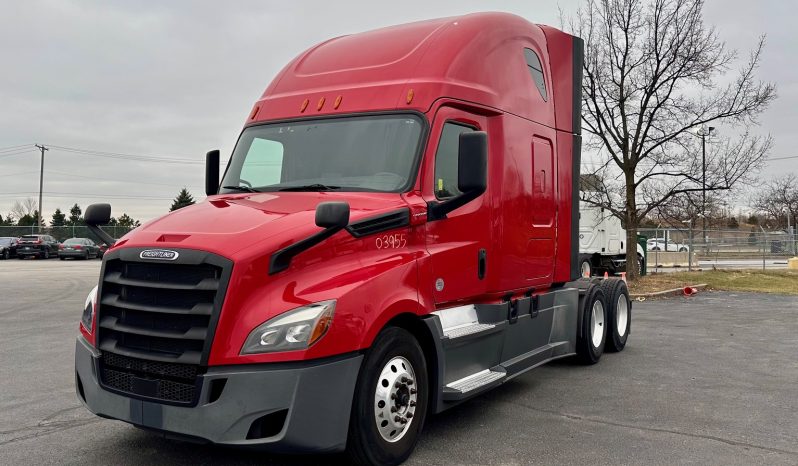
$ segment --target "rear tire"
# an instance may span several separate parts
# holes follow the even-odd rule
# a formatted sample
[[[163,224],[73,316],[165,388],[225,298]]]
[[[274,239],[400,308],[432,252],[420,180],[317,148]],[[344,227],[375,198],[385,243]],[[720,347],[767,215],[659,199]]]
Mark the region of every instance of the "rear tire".
[[[631,326],[631,313],[632,307],[627,285],[621,280],[606,280],[601,284],[607,301],[607,336],[605,349],[609,352],[619,352],[623,350],[627,341]]]
[[[392,327],[383,330],[373,343],[362,364],[355,391],[348,433],[347,452],[354,463],[362,466],[381,465],[399,465],[412,454],[424,423],[429,399],[428,377],[426,363],[423,352],[416,339],[404,329]],[[397,421],[390,416],[404,418],[406,422]],[[391,408],[398,408],[392,413]]]
[[[601,285],[591,284],[587,290],[582,302],[582,307],[579,311],[582,313],[581,334],[577,339],[577,358],[584,364],[591,365],[597,363],[603,354],[604,350],[607,332],[607,325],[606,299]]]

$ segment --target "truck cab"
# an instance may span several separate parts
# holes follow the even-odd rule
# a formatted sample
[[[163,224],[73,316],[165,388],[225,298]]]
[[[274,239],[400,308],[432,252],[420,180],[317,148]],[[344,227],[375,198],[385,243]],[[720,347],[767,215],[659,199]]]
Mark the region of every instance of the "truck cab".
[[[628,331],[628,293],[620,280],[605,285],[578,279],[578,176],[580,160],[581,39],[509,14],[483,13],[413,23],[332,39],[311,48],[286,65],[248,112],[244,128],[220,179],[218,151],[208,152],[206,200],[148,222],[121,238],[105,253],[99,284],[86,300],[76,351],[76,384],[79,399],[94,413],[186,439],[280,451],[347,451],[357,464],[399,464],[411,454],[427,415],[442,411],[550,360],[573,355],[594,364],[606,348],[622,350]],[[100,236],[111,206],[99,204],[86,209],[86,221]]]
[[[607,272],[614,275],[627,271],[627,262],[626,258],[627,238],[626,230],[622,227],[621,220],[606,209],[596,206],[581,202],[580,207],[579,234],[579,264],[581,276],[586,277]],[[642,274],[646,253],[640,244],[635,243],[637,254],[637,262],[633,265],[637,268],[638,274]]]

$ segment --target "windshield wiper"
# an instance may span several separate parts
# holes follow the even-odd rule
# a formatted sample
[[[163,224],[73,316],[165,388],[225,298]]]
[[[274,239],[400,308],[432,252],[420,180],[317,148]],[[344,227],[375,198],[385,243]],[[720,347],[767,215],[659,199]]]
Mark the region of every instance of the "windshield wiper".
[[[262,192],[255,189],[245,186],[241,185],[237,186],[231,186],[222,186],[223,189],[227,189],[239,191],[244,192],[255,193]]]
[[[278,191],[327,191],[340,189],[340,186],[336,186],[326,185],[317,183],[315,184],[302,185],[296,186],[292,186],[278,189]]]

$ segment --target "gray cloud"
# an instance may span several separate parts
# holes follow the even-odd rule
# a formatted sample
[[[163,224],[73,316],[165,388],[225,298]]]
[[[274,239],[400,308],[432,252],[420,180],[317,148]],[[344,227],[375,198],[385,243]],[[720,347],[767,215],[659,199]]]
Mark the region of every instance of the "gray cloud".
[[[477,1],[411,1],[397,2],[210,2],[37,1],[5,2],[0,20],[0,147],[37,143],[112,152],[186,158],[201,162],[206,151],[216,147],[229,154],[251,106],[282,66],[304,49],[326,38],[404,22],[492,9],[517,13],[537,23],[559,24],[557,3],[518,1],[489,4]],[[45,191],[87,193],[79,197],[45,195],[44,209],[47,220],[56,206],[66,211],[75,201],[84,206],[104,199],[102,193],[133,198],[112,200],[115,216],[124,212],[143,220],[165,213],[180,187],[186,186],[201,200],[204,170],[201,164],[164,164],[80,155],[53,148],[46,155]],[[706,8],[706,21],[716,24],[722,37],[732,46],[747,51],[761,32],[770,36],[761,71],[763,79],[778,81],[780,98],[762,120],[764,132],[772,132],[777,140],[773,155],[794,155],[794,109],[798,103],[798,78],[791,59],[798,43],[789,5],[773,1],[767,6],[736,0],[732,2],[711,2]],[[0,193],[27,193],[31,194],[0,194],[0,214],[5,215],[16,198],[37,197],[39,158],[34,151],[5,157],[0,153]],[[768,173],[782,172],[798,165],[796,160],[771,163]],[[575,10],[578,0],[559,1],[559,5],[566,14]]]

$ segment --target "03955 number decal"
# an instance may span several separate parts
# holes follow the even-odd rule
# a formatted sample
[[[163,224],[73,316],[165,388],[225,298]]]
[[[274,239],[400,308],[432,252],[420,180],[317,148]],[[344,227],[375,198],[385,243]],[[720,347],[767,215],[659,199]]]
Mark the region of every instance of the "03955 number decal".
[[[402,248],[407,245],[406,234],[391,234],[378,236],[375,240],[375,244],[378,249],[391,249]]]

